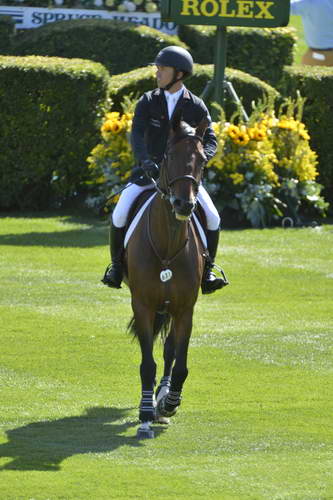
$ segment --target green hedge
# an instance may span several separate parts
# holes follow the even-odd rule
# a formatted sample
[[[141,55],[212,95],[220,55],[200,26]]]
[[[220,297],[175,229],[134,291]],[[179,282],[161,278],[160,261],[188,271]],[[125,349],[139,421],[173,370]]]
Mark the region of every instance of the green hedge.
[[[69,60],[57,58],[29,57],[20,58],[0,56],[0,204],[1,208],[28,208],[35,209],[46,208],[74,196],[89,177],[86,159],[88,154],[98,141],[98,130],[101,118],[107,105],[109,74],[102,65],[84,60]]]
[[[9,16],[0,15],[0,55],[6,55],[10,53],[12,40],[13,38],[15,26],[13,19]]]
[[[13,46],[13,55],[37,55],[87,59],[101,63],[109,70],[110,74],[119,74],[147,64],[155,59],[156,54],[164,47],[170,45],[177,45],[186,46],[176,37],[170,36],[152,28],[114,20],[93,19],[62,21],[48,24],[39,28],[28,30],[14,39]]]
[[[115,109],[121,111],[121,103],[125,96],[132,94],[138,97],[143,93],[156,87],[155,69],[151,67],[147,67],[132,71],[125,74],[118,75],[111,77],[110,86],[110,92]],[[279,95],[277,91],[267,84],[257,78],[238,70],[226,68],[226,76],[233,85],[237,93],[241,99],[246,110],[250,112],[252,102],[261,99],[265,94],[270,95],[272,99],[276,99]],[[214,70],[213,65],[203,65],[195,64],[194,75],[187,79],[185,83],[188,88],[197,95],[201,94],[207,82],[212,79]],[[225,107],[227,118],[236,110],[235,105],[228,99],[226,99]]]
[[[328,67],[310,66],[294,66],[284,68],[284,74],[280,89],[285,96],[295,96],[298,90],[303,97],[306,97],[303,120],[308,127],[311,138],[311,144],[314,150],[318,153],[319,159],[319,168],[320,176],[319,180],[325,187],[325,195],[328,201],[333,202],[333,91],[333,68]]]
[[[278,83],[281,78],[284,66],[293,63],[293,51],[296,39],[293,28],[253,28],[227,27],[227,66],[238,69],[255,76],[274,86]],[[179,38],[188,45],[196,62],[202,64],[209,64],[214,63],[215,39],[216,28],[212,26],[179,26]]]

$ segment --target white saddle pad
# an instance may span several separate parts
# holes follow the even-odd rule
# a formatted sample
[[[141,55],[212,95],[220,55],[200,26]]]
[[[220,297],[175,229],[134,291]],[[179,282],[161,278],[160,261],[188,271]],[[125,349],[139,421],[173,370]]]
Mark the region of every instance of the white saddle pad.
[[[153,193],[145,202],[140,209],[133,219],[125,235],[124,244],[125,249],[137,225],[144,213],[147,208],[157,193]],[[207,248],[207,241],[205,233],[203,228],[195,214],[192,215],[193,220],[197,227],[201,240],[203,244],[204,248]]]

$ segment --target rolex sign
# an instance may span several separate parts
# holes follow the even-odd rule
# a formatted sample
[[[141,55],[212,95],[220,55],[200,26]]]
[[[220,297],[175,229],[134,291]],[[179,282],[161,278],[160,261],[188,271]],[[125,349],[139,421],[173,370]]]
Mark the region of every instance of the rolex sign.
[[[189,24],[210,25],[256,27],[274,27],[285,26],[289,23],[290,4],[290,0],[272,0],[268,1],[254,0],[161,0],[161,14],[163,20],[173,21],[178,24]]]

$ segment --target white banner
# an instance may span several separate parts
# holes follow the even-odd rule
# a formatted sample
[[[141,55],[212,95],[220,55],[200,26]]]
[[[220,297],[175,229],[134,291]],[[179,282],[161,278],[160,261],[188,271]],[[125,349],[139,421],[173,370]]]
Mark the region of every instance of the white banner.
[[[111,19],[138,24],[142,24],[159,30],[169,34],[177,34],[177,27],[175,23],[171,22],[162,22],[160,13],[154,13],[150,14],[145,12],[123,13],[114,11],[79,9],[55,8],[25,7],[0,6],[0,15],[4,15],[11,16],[15,22],[17,29],[28,29],[40,27],[48,23],[64,20],[93,18],[100,19]]]

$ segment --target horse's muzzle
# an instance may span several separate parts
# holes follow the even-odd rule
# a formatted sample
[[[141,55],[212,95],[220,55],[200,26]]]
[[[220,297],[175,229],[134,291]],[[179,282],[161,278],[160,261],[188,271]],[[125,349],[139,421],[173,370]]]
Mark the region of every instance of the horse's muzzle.
[[[187,220],[191,216],[193,211],[195,207],[195,202],[193,202],[178,198],[172,198],[171,201],[172,206],[175,213],[176,219],[181,220]]]

